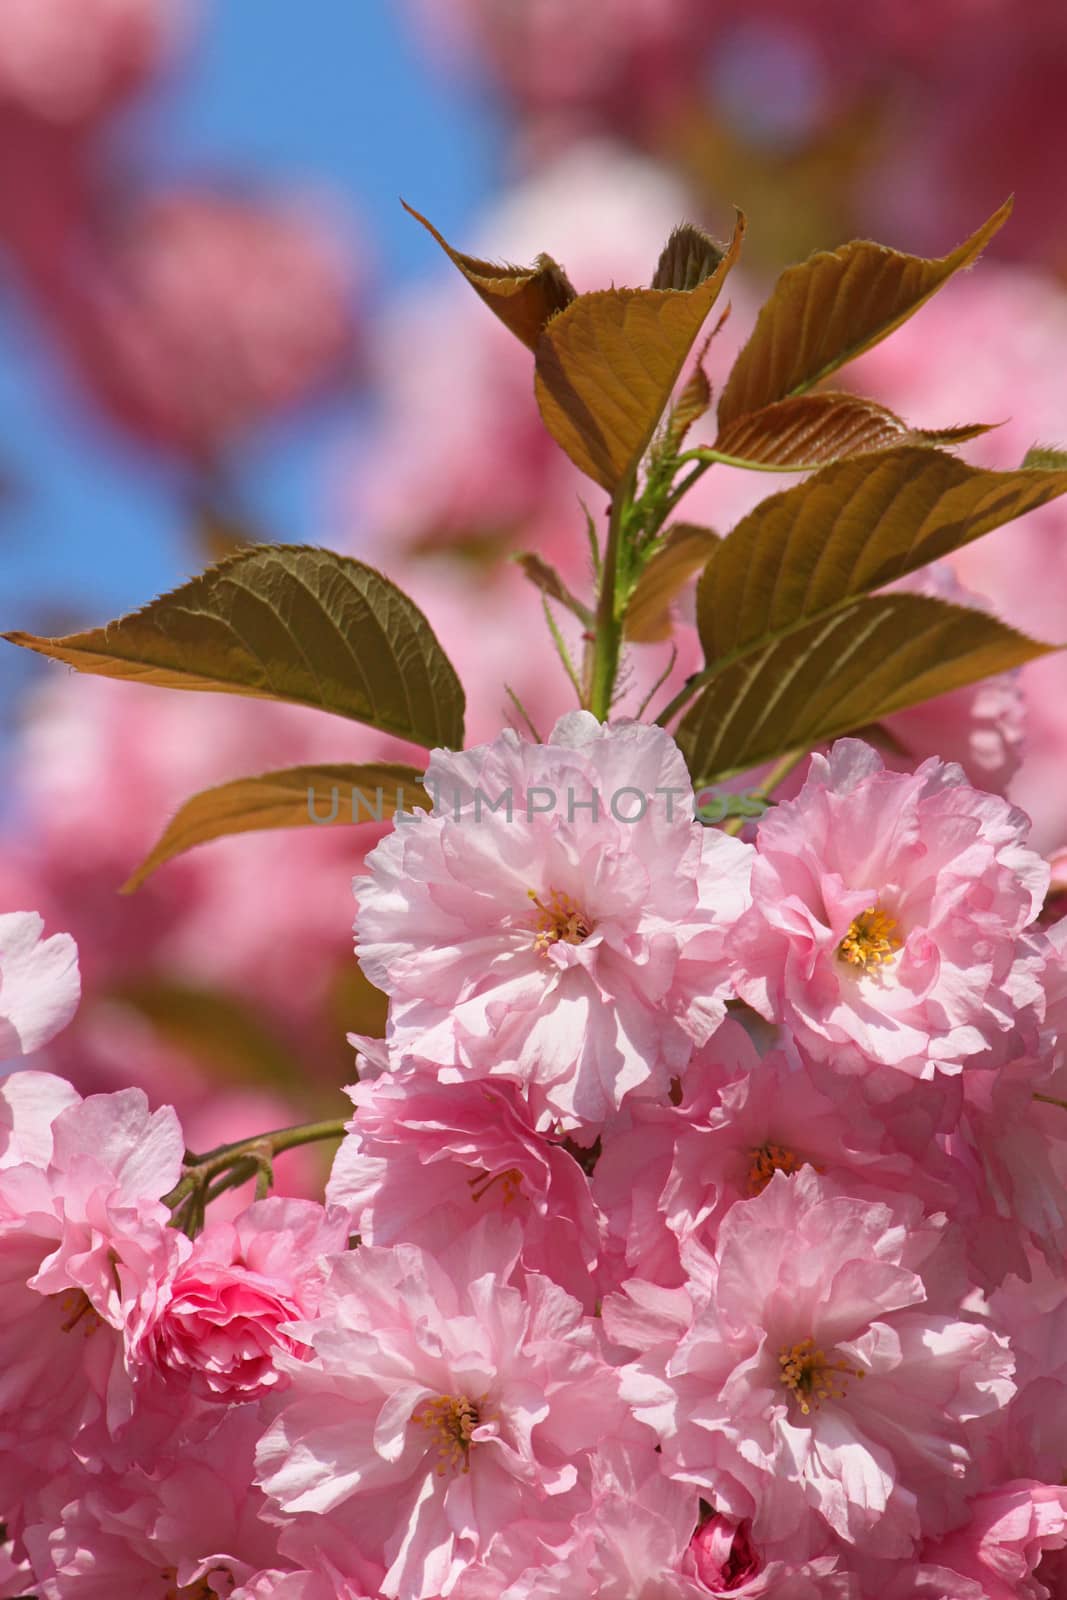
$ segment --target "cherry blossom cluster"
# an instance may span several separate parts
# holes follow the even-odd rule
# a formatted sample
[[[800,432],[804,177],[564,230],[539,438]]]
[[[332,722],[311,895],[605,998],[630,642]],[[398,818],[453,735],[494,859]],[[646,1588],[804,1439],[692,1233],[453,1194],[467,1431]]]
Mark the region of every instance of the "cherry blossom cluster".
[[[0,1503],[8,1541],[0,1560],[0,1596],[268,1600],[693,1600],[709,1596],[852,1600],[1043,1600],[1067,1585],[1067,1219],[1066,924],[1042,923],[1049,868],[1028,845],[1026,816],[936,758],[898,773],[858,739],[813,756],[799,793],[770,807],[749,840],[700,823],[682,754],[660,728],[568,713],[542,745],[508,732],[466,753],[435,752],[427,775],[434,811],[396,819],[357,879],[356,947],[365,972],[390,997],[387,1037],[354,1040],[360,1073],[323,1202],[267,1195],[200,1228],[174,1226],[188,1158],[178,1117],[134,1088],[83,1098],[59,1076],[22,1069],[0,1083]],[[0,1021],[8,1057],[33,1050],[68,1021],[79,997],[75,947],[27,912],[0,917]]]

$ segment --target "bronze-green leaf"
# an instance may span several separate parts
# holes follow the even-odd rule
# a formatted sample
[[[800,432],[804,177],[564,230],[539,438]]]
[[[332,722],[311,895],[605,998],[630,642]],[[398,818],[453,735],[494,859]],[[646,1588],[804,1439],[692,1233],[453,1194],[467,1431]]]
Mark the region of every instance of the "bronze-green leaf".
[[[105,1004],[126,1006],[149,1024],[165,1044],[204,1065],[213,1084],[244,1083],[284,1085],[290,1094],[299,1096],[309,1088],[306,1067],[295,1057],[253,1001],[241,999],[230,989],[201,986],[149,971],[125,977],[102,994]]]
[[[685,223],[675,228],[661,254],[650,287],[659,290],[692,290],[715,272],[727,251],[727,247],[717,242],[701,229],[693,224]]]
[[[100,628],[52,639],[16,632],[5,638],[85,672],[185,690],[208,690],[305,704],[360,721],[420,745],[462,745],[464,696],[456,673],[419,608],[397,587],[372,568],[352,558],[308,546],[263,545],[242,550],[140,610]]]
[[[906,445],[877,455],[830,465],[800,484],[765,500],[714,548],[698,587],[698,624],[709,664],[742,655],[952,552],[994,528],[1067,491],[1067,470],[994,472],[976,468],[940,451]]]
[[[819,252],[783,273],[760,313],[753,332],[734,365],[718,406],[720,426],[809,388],[887,336],[918,309],[953,274],[972,263],[1010,214],[1010,200],[970,238],[943,259],[928,259],[907,255],[868,241],[854,241],[831,252]]]
[[[692,346],[738,254],[745,222],[739,215],[730,246],[713,271],[694,289],[611,289],[580,296],[545,327],[536,347],[535,389],[543,420],[555,439],[580,468],[610,492],[633,471],[649,443]]]
[[[548,255],[541,253],[532,267],[496,264],[456,251],[427,219],[402,200],[405,210],[427,229],[483,301],[524,344],[533,349],[546,322],[575,299],[575,291],[563,269]]]
[[[298,766],[235,780],[195,794],[182,805],[151,852],[122,887],[123,894],[133,892],[162,864],[200,844],[225,836],[255,831],[389,819],[398,810],[430,809],[431,803],[416,769],[402,764],[375,763],[358,765],[336,764]]]
[[[788,471],[809,470],[828,463],[906,443],[932,445],[961,443],[989,430],[987,425],[975,424],[937,430],[913,430],[897,415],[867,398],[844,392],[824,391],[778,401],[755,412],[742,414],[721,428],[714,446],[715,453],[743,466]]]
[[[1036,444],[1026,452],[1022,464],[1024,469],[1067,470],[1067,452],[1058,447]]]
[[[652,557],[636,583],[625,613],[624,626],[625,636],[634,642],[658,642],[668,638],[672,630],[670,604],[689,579],[704,567],[712,550],[719,542],[718,536],[709,528],[680,522],[669,529],[661,546]]]
[[[844,609],[766,644],[714,673],[706,688],[684,717],[676,736],[697,782],[716,782],[800,747],[809,748],[882,719],[909,706],[1027,662],[1056,648],[1024,636],[986,613],[913,594],[897,593],[859,599]]]
[[[562,604],[576,616],[585,628],[592,628],[594,621],[593,614],[587,606],[571,592],[556,569],[534,552],[522,552],[514,558],[528,580],[544,595]]]

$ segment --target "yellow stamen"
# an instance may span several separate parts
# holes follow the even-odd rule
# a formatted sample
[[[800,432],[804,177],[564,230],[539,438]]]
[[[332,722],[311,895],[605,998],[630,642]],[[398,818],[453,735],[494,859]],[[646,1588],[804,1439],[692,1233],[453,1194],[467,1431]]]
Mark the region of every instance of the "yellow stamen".
[[[518,1169],[512,1168],[493,1174],[483,1170],[467,1181],[472,1200],[477,1201],[481,1200],[490,1188],[498,1182],[502,1185],[503,1193],[502,1203],[506,1207],[517,1197],[521,1189],[522,1175]]]
[[[876,905],[853,920],[837,949],[838,958],[853,967],[868,971],[889,960],[902,946],[903,942],[897,931],[899,925],[896,919]]]
[[[783,1347],[779,1354],[780,1382],[798,1398],[801,1412],[806,1416],[819,1409],[824,1400],[842,1398],[848,1390],[843,1375],[864,1378],[864,1370],[852,1367],[842,1360],[831,1361],[822,1349],[815,1348],[813,1338],[809,1337],[791,1346]]]
[[[562,891],[553,888],[548,891],[547,904],[532,890],[528,891],[529,897],[537,909],[535,947],[540,955],[546,955],[553,943],[564,942],[573,945],[581,944],[594,931],[592,922],[572,898]]]
[[[84,1291],[79,1289],[69,1288],[56,1296],[65,1317],[61,1324],[62,1332],[69,1332],[84,1319],[83,1333],[85,1337],[89,1337],[103,1324],[103,1320],[92,1305]]]
[[[750,1163],[748,1175],[747,1189],[749,1196],[756,1196],[762,1193],[776,1171],[782,1171],[790,1176],[806,1164],[803,1158],[799,1157],[790,1149],[772,1142],[767,1142],[749,1150]]]
[[[435,1469],[437,1476],[443,1476],[449,1467],[468,1473],[470,1469],[469,1457],[473,1442],[471,1435],[482,1420],[481,1409],[486,1399],[485,1395],[473,1402],[465,1396],[440,1395],[436,1399],[424,1402],[412,1414],[412,1421],[425,1427],[437,1435],[437,1452],[440,1459]]]

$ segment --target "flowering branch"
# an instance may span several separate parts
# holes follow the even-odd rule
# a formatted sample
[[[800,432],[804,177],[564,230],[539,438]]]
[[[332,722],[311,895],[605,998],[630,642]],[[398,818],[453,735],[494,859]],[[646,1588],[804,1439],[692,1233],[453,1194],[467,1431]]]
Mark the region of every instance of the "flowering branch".
[[[270,1189],[274,1157],[281,1152],[311,1143],[343,1138],[346,1120],[339,1118],[291,1126],[224,1145],[200,1156],[187,1152],[179,1182],[162,1200],[173,1212],[172,1225],[194,1236],[202,1226],[206,1206],[228,1189],[237,1187],[253,1177],[257,1178],[257,1198],[263,1198]]]

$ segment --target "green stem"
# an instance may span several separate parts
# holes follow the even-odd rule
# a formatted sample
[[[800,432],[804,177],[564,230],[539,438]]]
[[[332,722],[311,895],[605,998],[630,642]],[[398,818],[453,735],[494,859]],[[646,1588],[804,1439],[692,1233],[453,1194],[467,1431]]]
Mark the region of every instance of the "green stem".
[[[162,1200],[173,1211],[172,1223],[194,1234],[202,1224],[205,1206],[220,1193],[254,1176],[258,1178],[257,1195],[268,1187],[274,1157],[284,1151],[311,1143],[343,1138],[346,1125],[345,1119],[339,1118],[293,1126],[254,1136],[219,1147],[200,1156],[187,1152],[180,1181]]]
[[[1056,1106],[1061,1108],[1067,1110],[1067,1101],[1046,1095],[1035,1091],[1031,1097],[1036,1101]]]
[[[610,712],[618,669],[621,643],[621,619],[619,615],[619,583],[623,524],[631,502],[633,479],[632,475],[618,485],[612,500],[608,534],[601,570],[592,654],[589,708],[600,721],[606,721]]]
[[[664,520],[671,514],[681,500],[701,477],[715,464],[713,459],[700,458],[693,471],[676,486],[668,498],[664,510]],[[679,459],[686,461],[693,459],[691,455]]]
[[[681,688],[656,718],[657,726],[666,727],[676,714],[683,710],[698,691],[700,685],[694,680],[699,676],[695,673]]]

